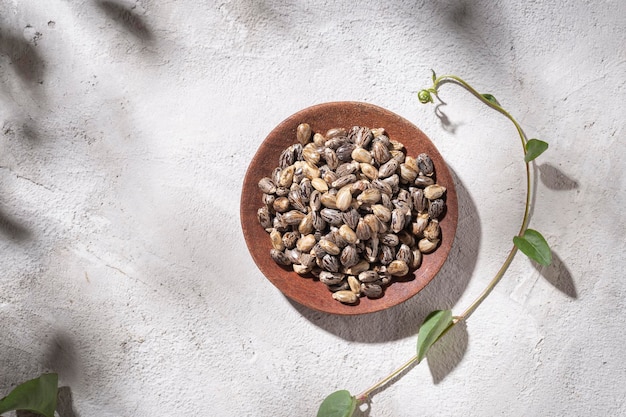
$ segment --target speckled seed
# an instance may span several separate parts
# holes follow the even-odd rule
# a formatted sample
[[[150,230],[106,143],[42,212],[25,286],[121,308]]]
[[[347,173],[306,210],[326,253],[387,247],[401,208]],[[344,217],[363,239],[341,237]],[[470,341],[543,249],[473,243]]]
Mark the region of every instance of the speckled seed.
[[[368,214],[364,216],[364,221],[367,225],[371,231],[372,235],[372,236],[381,233],[381,223],[379,219],[373,214]]]
[[[379,204],[375,204],[370,208],[372,209],[372,213],[381,221],[386,223],[390,221],[391,219],[391,215],[392,213],[390,209],[389,209],[383,205]]]
[[[398,209],[394,209],[391,214],[391,230],[397,233],[404,229],[406,225],[406,220],[405,211]]]
[[[396,254],[396,259],[404,262],[408,265],[411,265],[413,260],[413,254],[408,245],[402,244],[399,248]]]
[[[347,245],[349,246],[344,247],[340,256],[340,261],[343,266],[347,268],[351,267],[355,265],[359,262],[360,258],[355,246],[351,245]]]
[[[419,167],[418,167],[416,159],[414,157],[407,155],[405,158],[405,165],[409,168],[417,173],[419,173]]]
[[[377,281],[379,278],[379,276],[377,272],[373,270],[367,270],[369,271],[364,271],[360,273],[359,273],[358,277],[359,281],[365,283]]]
[[[340,248],[334,243],[329,240],[324,238],[325,239],[322,239],[318,242],[321,248],[327,253],[333,255],[339,255],[341,252]]]
[[[417,177],[418,176],[418,172],[414,170],[405,163],[400,165],[400,176],[401,178],[404,183],[413,183]]]
[[[301,236],[298,240],[296,244],[296,248],[300,251],[304,253],[305,252],[310,252],[312,248],[316,245],[317,242],[314,235],[312,234],[308,234],[310,235]]]
[[[322,133],[315,133],[313,136],[313,143],[318,147],[323,147],[325,144],[327,140]]]
[[[316,265],[314,257],[308,253],[302,253],[299,257],[300,264],[307,267],[312,268]]]
[[[360,165],[360,169],[361,171],[368,179],[373,180],[377,178],[378,178],[378,169],[369,163],[361,163]]]
[[[401,243],[405,244],[410,247],[413,247],[415,244],[415,237],[410,233],[405,230],[403,230],[397,234],[399,239]]]
[[[300,233],[296,232],[287,232],[283,234],[282,239],[284,245],[286,249],[291,249],[295,248],[298,240],[300,236]]]
[[[265,229],[271,228],[273,224],[273,220],[268,208],[265,205],[257,210],[257,217],[261,226]]]
[[[322,268],[328,271],[334,272],[338,272],[340,268],[340,262],[337,256],[333,256],[329,254],[326,254],[322,259]]]
[[[414,182],[416,186],[420,187],[424,187],[435,184],[433,178],[422,175],[419,175]]]
[[[332,188],[336,188],[338,189],[350,184],[354,183],[356,180],[356,175],[352,174],[348,174],[341,177],[334,181],[330,184]]]
[[[392,186],[386,182],[383,181],[379,179],[375,179],[377,180],[373,180],[371,184],[373,188],[377,189],[383,194],[391,195],[393,191]]]
[[[371,238],[372,232],[368,225],[364,220],[363,218],[360,218],[357,225],[355,232],[357,236],[360,240],[364,241]]]
[[[332,209],[336,209],[337,208],[336,201],[336,194],[331,194],[330,192],[326,192],[322,194],[320,198],[321,202],[324,207]]]
[[[318,167],[308,162],[305,162],[302,166],[303,172],[306,177],[312,180],[312,179],[320,177],[321,173]]]
[[[382,236],[381,241],[381,243],[388,246],[393,247],[397,246],[399,243],[399,239],[397,235],[395,234],[390,233]]]
[[[431,219],[438,219],[444,211],[445,205],[444,201],[441,199],[437,199],[430,202],[428,210],[428,213]]]
[[[377,140],[373,142],[371,148],[371,152],[375,161],[379,166],[387,162],[391,159],[391,155],[389,150],[384,141]]]
[[[302,195],[302,190],[298,187],[289,192],[288,196],[288,200],[293,208],[302,212],[305,213],[307,212],[307,206]],[[297,184],[293,184],[294,185],[298,186]]]
[[[276,192],[276,187],[273,181],[268,177],[264,177],[259,181],[258,185],[262,192],[268,194],[272,194]]]
[[[362,284],[361,285],[361,292],[367,297],[373,299],[382,297],[383,293],[383,290],[381,286],[377,284],[373,283],[364,283]]]
[[[341,213],[339,210],[329,208],[325,208],[320,211],[321,216],[324,220],[330,224],[337,227],[341,226],[342,223],[343,225]]]
[[[398,168],[399,164],[397,160],[395,159],[390,159],[389,161],[379,167],[379,178],[386,178],[394,174]]]
[[[302,220],[298,226],[298,230],[301,234],[306,235],[314,232],[312,213],[308,213]]]
[[[278,181],[278,185],[282,187],[288,187],[292,184],[294,175],[295,167],[292,165],[282,170],[281,170],[279,179]]]
[[[321,157],[319,151],[314,147],[316,146],[312,143],[308,143],[303,149],[302,155],[303,155],[304,160],[312,164],[316,164],[317,165],[320,161]]]
[[[292,265],[291,264],[291,262],[283,252],[273,248],[270,251],[270,255],[273,260],[278,264],[284,266]]]
[[[341,273],[337,272],[322,271],[319,275],[319,280],[323,283],[327,285],[335,285],[340,283],[345,277],[345,275]]]
[[[343,224],[339,229],[338,232],[341,237],[349,244],[355,244],[358,240],[356,234],[347,224]]]
[[[318,191],[322,193],[329,191],[328,190],[328,184],[321,178],[313,178],[311,181],[312,186]]]
[[[379,260],[381,264],[386,265],[390,264],[395,258],[395,252],[393,248],[389,246],[385,245],[382,245],[380,251]]]
[[[317,231],[321,231],[325,229],[326,227],[326,222],[321,216],[319,211],[313,211],[311,212],[312,222],[313,228]]]
[[[356,264],[350,267],[346,268],[342,271],[348,275],[351,275],[358,276],[361,272],[366,271],[370,269],[370,263],[363,259]]]
[[[333,293],[332,296],[334,299],[342,303],[347,304],[353,304],[357,302],[358,300],[358,296],[352,291],[347,291],[343,290],[345,291],[338,291]]]
[[[347,277],[347,281],[351,291],[358,295],[361,293],[361,282],[354,276],[351,275]]]
[[[359,171],[360,167],[359,163],[354,161],[350,161],[348,162],[342,163],[342,164],[338,166],[335,172],[338,177],[342,177],[351,174],[355,174]]]
[[[391,275],[396,276],[402,276],[406,275],[409,271],[409,269],[407,263],[403,261],[399,260],[394,260],[388,265],[387,270]]]
[[[356,147],[354,144],[350,143],[346,143],[337,148],[336,150],[336,154],[339,161],[343,162],[350,161],[352,158],[352,152]]]
[[[391,150],[390,153],[393,159],[394,159],[400,164],[404,163],[405,159],[405,155],[406,156],[404,152],[399,150]]]
[[[428,220],[429,218],[428,213],[422,213],[417,216],[416,221],[412,223],[411,230],[413,234],[417,237],[422,237],[423,233],[426,228],[428,224]]]
[[[347,135],[347,133],[346,129],[339,127],[335,128],[332,128],[327,131],[325,135],[327,139],[330,139],[338,137],[343,137]]]
[[[419,250],[423,253],[429,253],[435,250],[439,244],[439,240],[432,241],[427,239],[428,238],[423,238],[418,242],[418,246]]]
[[[374,236],[372,238],[365,242],[365,259],[372,263],[376,261],[378,257],[379,253],[380,243],[378,237]]]
[[[283,214],[283,219],[286,224],[291,225],[298,225],[302,221],[305,216],[305,214],[297,210],[292,210]]]
[[[343,221],[350,229],[355,230],[358,224],[359,218],[360,220],[360,215],[356,209],[353,208],[343,213],[342,214],[342,219]]]
[[[421,153],[416,158],[418,166],[420,170],[424,175],[428,176],[432,176],[434,173],[434,166],[432,161],[430,157],[425,153]]]
[[[303,145],[307,144],[310,141],[312,132],[310,125],[306,123],[302,123],[297,127],[297,131],[296,134],[298,142]]]
[[[410,265],[409,265],[411,269],[418,269],[421,265],[422,259],[422,255],[421,251],[417,248],[413,248],[412,251],[412,261]]]
[[[425,198],[423,189],[418,188],[414,188],[411,192],[411,196],[413,201],[413,205],[414,209],[421,213],[425,213],[428,209],[428,200]]]
[[[351,187],[349,186],[345,186],[339,190],[336,196],[336,205],[338,210],[345,211],[350,207],[352,202],[352,198]]]
[[[365,190],[357,196],[357,201],[362,204],[374,204],[380,201],[381,197],[381,193],[378,189],[370,188]]]
[[[352,159],[360,163],[364,163],[371,164],[373,161],[372,157],[369,151],[361,147],[357,147],[352,151],[351,155]]]
[[[434,219],[430,221],[430,222],[423,232],[423,236],[429,240],[432,241],[438,240],[440,236],[440,226],[438,220]]]
[[[270,240],[273,248],[277,250],[282,252],[285,248],[282,237],[281,233],[275,229],[273,229],[270,233]]]
[[[272,205],[272,207],[275,212],[283,213],[289,210],[290,206],[290,203],[287,197],[280,197],[275,199]]]
[[[433,200],[438,199],[442,197],[446,190],[446,188],[440,185],[436,184],[432,185],[428,185],[424,190],[424,196],[429,200]]]
[[[339,164],[339,160],[334,150],[330,148],[324,148],[324,158],[329,168],[333,170],[337,169],[337,168]]]

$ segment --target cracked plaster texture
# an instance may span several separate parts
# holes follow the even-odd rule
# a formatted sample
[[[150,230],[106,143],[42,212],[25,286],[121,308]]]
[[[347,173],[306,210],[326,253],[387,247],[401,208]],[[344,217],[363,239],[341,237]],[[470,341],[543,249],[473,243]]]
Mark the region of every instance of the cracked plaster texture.
[[[459,326],[432,349],[428,359],[376,394],[361,416],[626,416],[626,337],[621,321],[626,306],[625,205],[626,2],[620,1],[342,1],[112,1],[14,0],[0,3],[0,332],[0,394],[42,372],[58,371],[65,395],[60,417],[175,416],[314,416],[321,399],[338,388],[360,393],[413,355],[417,328],[428,312],[442,308],[463,309],[479,294],[504,260],[523,213],[524,173],[516,130],[500,115],[484,107],[462,89],[449,84],[441,88],[442,106],[421,106],[415,93],[430,84],[430,69],[461,76],[482,91],[492,93],[519,120],[529,136],[548,140],[551,148],[532,165],[536,192],[531,222],[552,244],[554,264],[539,268],[519,254],[500,284],[464,327]],[[337,100],[362,101],[382,106],[414,122],[433,140],[454,173],[460,205],[458,232],[450,258],[435,281],[402,306],[363,317],[338,317],[310,311],[287,300],[259,273],[247,251],[238,220],[241,181],[249,162],[266,134],[287,116],[310,105]]]

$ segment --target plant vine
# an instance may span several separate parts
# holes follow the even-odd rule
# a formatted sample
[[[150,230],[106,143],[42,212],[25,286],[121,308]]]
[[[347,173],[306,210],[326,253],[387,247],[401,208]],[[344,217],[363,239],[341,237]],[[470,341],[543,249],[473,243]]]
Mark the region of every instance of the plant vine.
[[[437,310],[430,313],[423,322],[418,333],[416,354],[410,359],[386,377],[354,397],[348,390],[339,390],[326,397],[319,408],[317,417],[352,417],[358,405],[368,401],[373,392],[388,383],[413,365],[422,361],[430,348],[434,344],[453,327],[460,322],[467,320],[478,307],[488,296],[502,278],[509,267],[518,250],[534,261],[542,265],[549,265],[552,260],[551,249],[543,236],[538,231],[529,228],[532,189],[530,163],[548,148],[548,143],[538,139],[528,139],[519,123],[509,112],[504,109],[493,95],[488,93],[481,93],[460,77],[453,75],[437,76],[433,70],[432,79],[433,85],[429,88],[419,91],[418,96],[419,101],[423,104],[434,103],[433,96],[438,97],[440,86],[445,83],[452,82],[464,88],[486,105],[502,114],[513,123],[519,136],[524,156],[523,160],[525,165],[526,183],[525,209],[518,234],[513,237],[513,245],[499,270],[480,294],[460,315],[454,317],[451,310]]]

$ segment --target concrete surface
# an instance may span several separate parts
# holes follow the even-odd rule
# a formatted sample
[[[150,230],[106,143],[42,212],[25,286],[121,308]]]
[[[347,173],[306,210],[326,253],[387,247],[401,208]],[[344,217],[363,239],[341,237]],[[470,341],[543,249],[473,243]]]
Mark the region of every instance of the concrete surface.
[[[0,246],[0,393],[44,371],[58,371],[63,388],[59,416],[311,416],[325,396],[338,388],[360,393],[413,355],[418,326],[430,310],[450,307],[459,313],[484,288],[505,258],[522,216],[524,173],[516,131],[502,116],[486,108],[459,87],[447,85],[440,90],[445,106],[420,105],[415,92],[430,85],[430,70],[460,75],[482,91],[492,93],[522,123],[529,136],[548,140],[551,149],[533,165],[537,190],[531,225],[549,239],[556,257],[553,266],[541,269],[519,254],[501,284],[463,327],[446,336],[425,361],[376,394],[363,416],[614,416],[626,414],[626,336],[622,321],[626,305],[625,214],[626,3],[622,1],[357,1],[120,1],[9,0],[0,3]],[[383,106],[414,122],[432,138],[456,175],[461,210],[458,234],[452,254],[437,280],[403,306],[365,317],[331,317],[291,304],[259,273],[247,252],[239,226],[239,194],[246,165],[267,133],[287,116],[309,105],[333,100],[357,100]]]

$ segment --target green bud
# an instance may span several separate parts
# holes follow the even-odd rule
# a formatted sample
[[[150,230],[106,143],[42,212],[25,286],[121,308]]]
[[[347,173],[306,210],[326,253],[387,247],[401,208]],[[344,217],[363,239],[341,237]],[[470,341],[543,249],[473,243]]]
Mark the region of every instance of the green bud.
[[[418,97],[419,101],[424,104],[428,103],[433,102],[433,100],[431,94],[428,90],[421,90],[420,92],[419,90]]]

